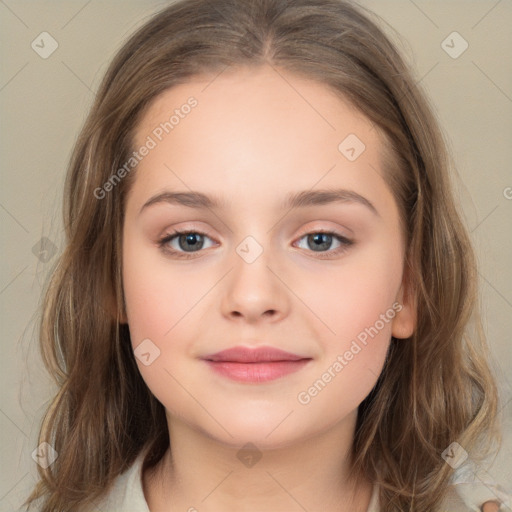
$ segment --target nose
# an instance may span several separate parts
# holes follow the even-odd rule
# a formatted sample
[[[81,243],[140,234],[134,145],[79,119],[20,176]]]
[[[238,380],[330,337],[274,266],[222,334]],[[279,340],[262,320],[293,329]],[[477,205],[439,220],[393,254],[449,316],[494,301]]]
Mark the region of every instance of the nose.
[[[238,256],[233,259],[234,265],[228,275],[222,291],[223,295],[221,300],[222,314],[230,320],[243,321],[247,323],[255,323],[261,321],[277,322],[288,315],[290,304],[290,299],[285,276],[281,276],[278,264],[272,263],[265,250],[255,261],[249,262]]]

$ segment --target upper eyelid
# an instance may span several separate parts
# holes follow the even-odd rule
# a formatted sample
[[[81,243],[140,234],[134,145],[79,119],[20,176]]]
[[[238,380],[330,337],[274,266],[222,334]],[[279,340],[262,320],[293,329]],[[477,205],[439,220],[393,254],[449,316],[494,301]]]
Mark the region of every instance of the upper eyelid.
[[[215,240],[215,238],[209,235],[205,230],[198,228],[174,228],[174,231],[169,231],[164,233],[160,238],[160,239],[168,237],[177,236],[181,234],[197,233],[210,238]],[[319,228],[312,228],[301,230],[299,237],[302,237],[314,233],[323,233],[334,234],[348,239],[350,235],[345,235],[341,233],[337,229],[333,228],[325,227]]]
[[[321,233],[332,234],[343,238],[350,239],[350,235],[345,235],[338,230],[338,229],[327,227],[321,227],[319,228],[311,228],[303,230],[301,230],[301,235],[300,233],[299,238],[301,238],[309,234],[317,233]]]
[[[349,238],[353,236],[353,230],[346,226],[344,226],[341,228],[336,228],[324,225],[320,227],[311,227],[304,229],[300,228],[301,236],[312,233],[321,232],[330,232],[338,234],[345,237],[345,238]],[[214,238],[206,233],[207,230],[200,227],[190,226],[192,227],[186,226],[183,228],[168,228],[164,230],[167,233],[161,236],[172,235],[172,231],[178,231],[184,233],[199,233]],[[346,231],[349,232],[345,235],[339,231]],[[326,222],[317,220],[311,222]]]

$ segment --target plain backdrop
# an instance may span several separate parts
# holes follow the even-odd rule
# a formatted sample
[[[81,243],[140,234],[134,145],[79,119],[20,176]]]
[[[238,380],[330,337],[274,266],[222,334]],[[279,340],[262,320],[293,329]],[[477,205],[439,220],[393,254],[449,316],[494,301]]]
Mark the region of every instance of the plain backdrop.
[[[0,101],[2,115],[0,148],[1,160],[0,217],[2,248],[0,275],[1,322],[0,419],[2,473],[0,479],[0,511],[16,510],[34,483],[38,471],[31,455],[36,447],[41,418],[55,389],[41,362],[36,338],[42,287],[63,248],[61,209],[62,186],[70,153],[106,66],[131,32],[167,3],[147,0],[46,0],[0,0],[0,36],[1,42]],[[512,312],[512,171],[512,4],[509,0],[451,1],[399,0],[361,0],[362,4],[383,17],[383,26],[411,63],[418,81],[431,98],[457,164],[456,190],[479,258],[482,314],[492,353],[492,364],[500,386],[505,443],[489,474],[504,486],[512,482],[512,352],[511,348]],[[32,45],[43,37],[58,48],[44,59]]]

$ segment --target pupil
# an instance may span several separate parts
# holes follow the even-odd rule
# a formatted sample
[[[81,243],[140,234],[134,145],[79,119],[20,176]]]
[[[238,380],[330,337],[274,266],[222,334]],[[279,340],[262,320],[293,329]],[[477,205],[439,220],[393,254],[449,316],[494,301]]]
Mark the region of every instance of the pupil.
[[[324,233],[316,233],[318,234],[310,235],[310,239],[312,239],[314,243],[313,246],[317,248],[329,249],[327,248],[329,248],[332,236],[328,234]]]
[[[201,237],[201,235],[195,234],[188,234],[186,235],[182,235],[180,241],[185,240],[185,247],[184,247],[180,247],[186,251],[190,249],[190,246],[191,245],[197,245],[201,246],[201,243],[196,240]],[[187,244],[190,244],[188,247],[187,249]],[[180,245],[181,246],[181,242]]]

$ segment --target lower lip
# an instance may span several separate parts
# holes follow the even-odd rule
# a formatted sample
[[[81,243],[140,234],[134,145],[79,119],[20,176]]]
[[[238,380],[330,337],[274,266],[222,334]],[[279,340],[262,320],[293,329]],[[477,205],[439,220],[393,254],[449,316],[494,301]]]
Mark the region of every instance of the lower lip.
[[[297,371],[304,367],[312,359],[303,359],[296,361],[281,361],[254,363],[222,362],[210,361],[206,361],[211,368],[218,373],[226,377],[239,382],[258,383],[270,381],[280,378]]]

